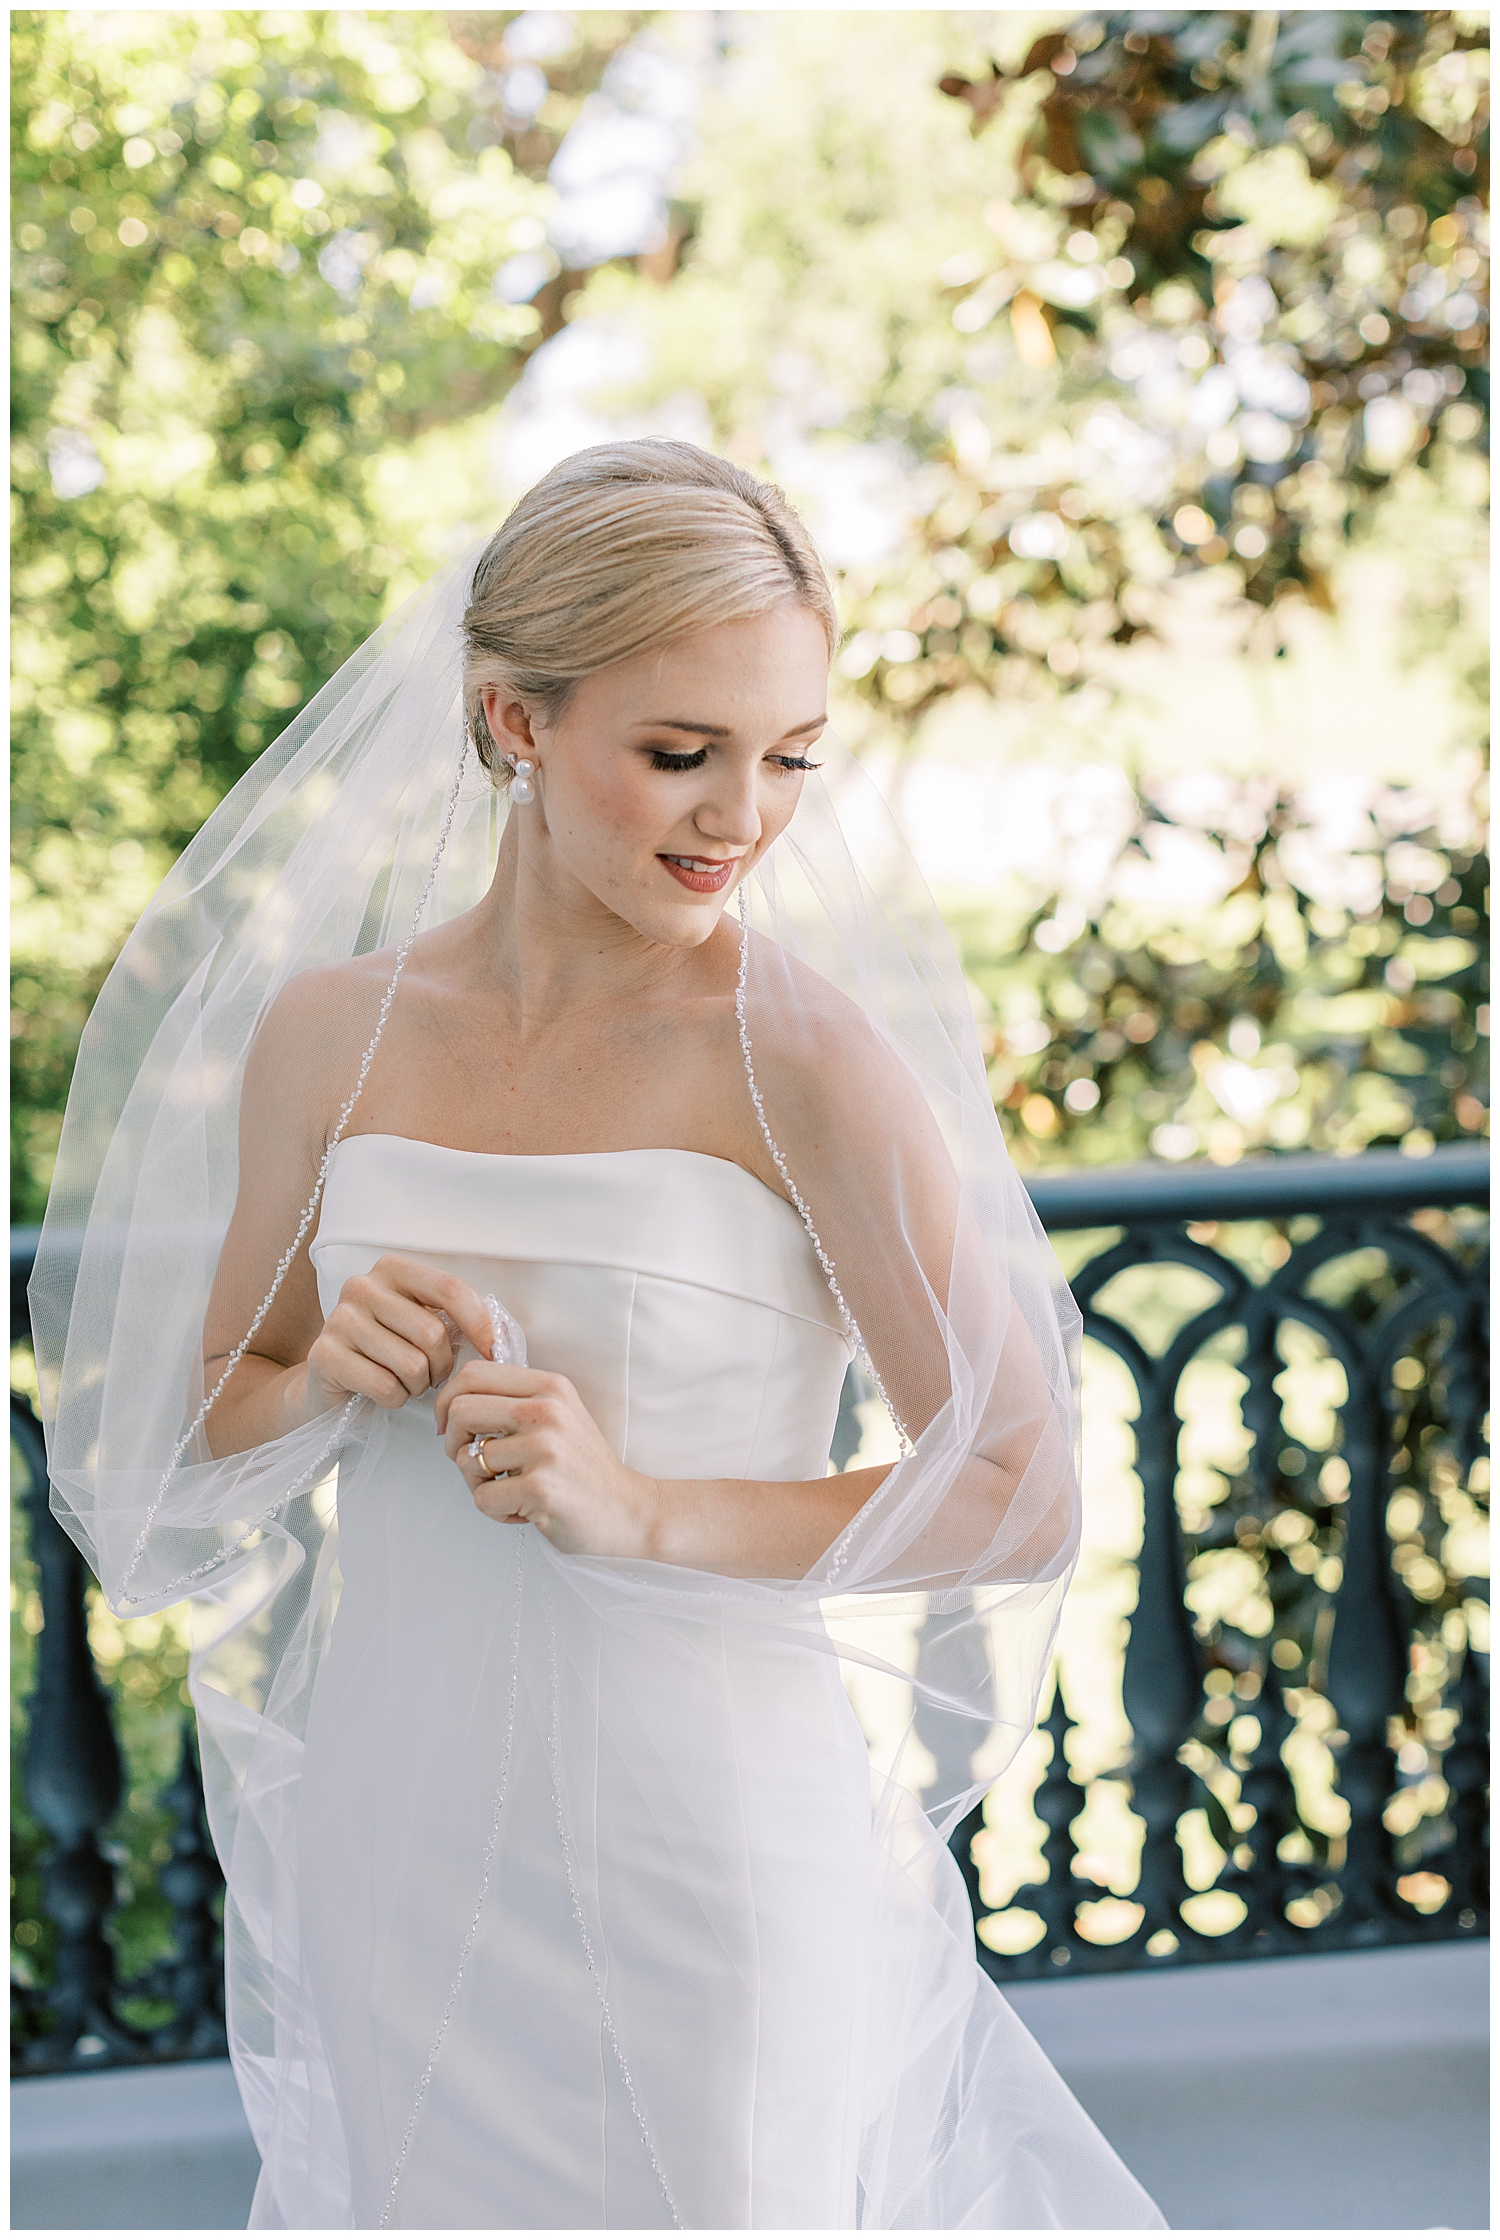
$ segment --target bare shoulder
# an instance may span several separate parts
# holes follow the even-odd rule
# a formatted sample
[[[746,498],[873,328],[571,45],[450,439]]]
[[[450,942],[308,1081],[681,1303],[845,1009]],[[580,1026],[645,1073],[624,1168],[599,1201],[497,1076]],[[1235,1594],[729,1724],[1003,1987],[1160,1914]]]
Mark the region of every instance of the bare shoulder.
[[[751,978],[751,1000],[747,1014],[756,1073],[794,1100],[803,1120],[836,1133],[846,1143],[893,1133],[937,1140],[938,1133],[928,1100],[908,1063],[860,1006],[818,972],[768,942],[752,953],[762,970]]]
[[[387,949],[307,969],[288,981],[264,1010],[256,1026],[254,1050],[282,1058],[296,1056],[311,1060],[351,1042],[367,1043],[378,1017],[380,1002],[395,969],[395,949]]]
[[[247,1117],[271,1109],[301,1117],[310,1128],[320,1128],[347,1096],[377,1022],[381,1001],[396,965],[393,948],[309,969],[291,979],[265,1008],[256,1027],[247,1063],[244,1094]]]

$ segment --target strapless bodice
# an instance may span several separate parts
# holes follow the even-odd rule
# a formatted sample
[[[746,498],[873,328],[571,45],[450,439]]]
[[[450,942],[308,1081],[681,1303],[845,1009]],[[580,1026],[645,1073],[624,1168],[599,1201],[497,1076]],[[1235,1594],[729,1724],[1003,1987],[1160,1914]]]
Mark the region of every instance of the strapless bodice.
[[[673,1148],[533,1156],[469,1152],[397,1136],[363,1134],[343,1139],[333,1154],[312,1255],[325,1315],[348,1280],[390,1250],[443,1269],[500,1298],[526,1332],[529,1363],[568,1375],[621,1460],[655,1476],[787,1479],[820,1475],[826,1466],[848,1351],[828,1287],[797,1212],[746,1171],[725,1160]],[[430,1415],[430,1398],[401,1412]]]

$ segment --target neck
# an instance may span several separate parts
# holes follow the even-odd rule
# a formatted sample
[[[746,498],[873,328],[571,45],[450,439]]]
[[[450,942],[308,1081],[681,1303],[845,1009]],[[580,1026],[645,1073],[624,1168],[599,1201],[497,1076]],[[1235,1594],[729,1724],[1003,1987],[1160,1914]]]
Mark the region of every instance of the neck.
[[[559,867],[543,833],[520,835],[516,821],[531,810],[513,811],[504,829],[492,885],[470,920],[481,947],[486,978],[492,976],[520,1037],[554,1027],[570,1014],[601,1008],[608,1011],[648,994],[659,994],[682,973],[696,953],[650,941]]]

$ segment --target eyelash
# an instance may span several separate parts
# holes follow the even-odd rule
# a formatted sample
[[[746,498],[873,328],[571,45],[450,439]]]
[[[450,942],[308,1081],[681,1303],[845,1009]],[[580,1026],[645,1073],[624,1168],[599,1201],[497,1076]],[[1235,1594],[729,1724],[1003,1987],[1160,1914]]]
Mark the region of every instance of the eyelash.
[[[687,771],[699,769],[706,762],[707,751],[704,747],[693,754],[685,756],[670,755],[659,749],[651,750],[652,767],[659,771]],[[806,757],[773,756],[768,758],[790,772],[802,773],[814,771],[822,766]]]

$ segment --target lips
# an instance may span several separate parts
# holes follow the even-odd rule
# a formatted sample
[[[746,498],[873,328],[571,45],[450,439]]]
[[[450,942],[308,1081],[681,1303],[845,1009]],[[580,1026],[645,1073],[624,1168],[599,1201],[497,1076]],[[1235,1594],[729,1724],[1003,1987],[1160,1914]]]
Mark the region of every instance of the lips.
[[[660,854],[657,858],[675,879],[690,891],[707,894],[721,891],[732,878],[738,863],[739,858],[717,859],[707,857]]]

